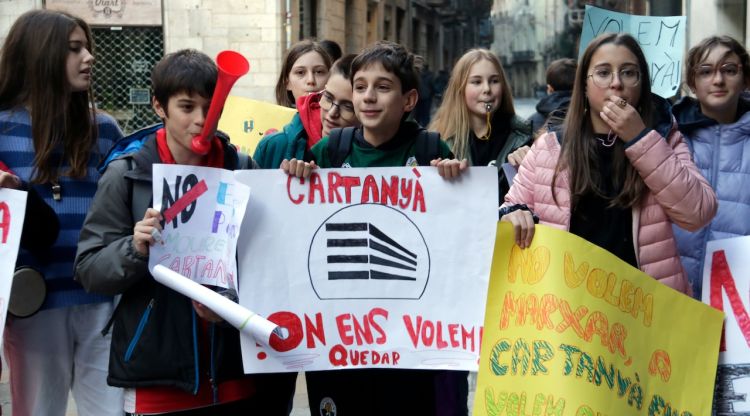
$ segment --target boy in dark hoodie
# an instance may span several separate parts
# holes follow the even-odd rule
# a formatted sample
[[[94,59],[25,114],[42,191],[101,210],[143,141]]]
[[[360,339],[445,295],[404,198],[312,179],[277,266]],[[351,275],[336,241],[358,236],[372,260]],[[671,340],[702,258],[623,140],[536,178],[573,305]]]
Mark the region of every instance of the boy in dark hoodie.
[[[560,124],[566,115],[570,100],[577,67],[577,63],[574,59],[566,58],[553,61],[549,66],[546,72],[547,92],[548,95],[540,100],[536,107],[537,112],[529,118],[534,136],[538,133],[549,119],[550,127]]]
[[[170,414],[189,410],[191,415],[248,414],[256,410],[254,378],[243,373],[238,330],[218,323],[222,320],[206,307],[156,282],[148,270],[150,247],[155,243],[154,230],[161,231],[162,214],[150,206],[152,199],[152,165],[158,163],[212,167],[234,170],[240,167],[238,152],[225,135],[219,134],[212,138],[208,154],[202,155],[192,151],[192,138],[201,132],[217,80],[217,67],[209,57],[195,50],[181,50],[165,56],[152,71],[153,105],[155,112],[163,121],[163,126],[148,137],[139,150],[117,158],[107,165],[80,234],[75,266],[76,278],[89,292],[122,296],[110,322],[113,330],[107,384],[125,389],[125,412],[139,414]]]

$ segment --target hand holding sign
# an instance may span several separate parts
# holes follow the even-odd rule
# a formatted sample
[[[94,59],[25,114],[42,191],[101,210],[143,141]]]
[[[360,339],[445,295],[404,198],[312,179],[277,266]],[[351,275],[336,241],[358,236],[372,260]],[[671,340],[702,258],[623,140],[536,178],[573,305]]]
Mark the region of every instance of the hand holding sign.
[[[153,208],[148,208],[145,213],[143,219],[135,224],[132,243],[135,250],[141,255],[146,256],[149,254],[149,247],[154,245],[160,237],[161,226],[159,223],[162,219],[161,213]]]

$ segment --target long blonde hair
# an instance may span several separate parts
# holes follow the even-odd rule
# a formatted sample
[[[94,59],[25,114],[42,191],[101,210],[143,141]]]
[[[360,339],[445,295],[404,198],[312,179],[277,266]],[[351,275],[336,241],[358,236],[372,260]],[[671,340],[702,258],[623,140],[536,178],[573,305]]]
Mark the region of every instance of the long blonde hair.
[[[465,91],[471,69],[474,64],[482,60],[490,61],[499,73],[501,85],[501,98],[500,107],[495,111],[511,119],[515,114],[511,89],[504,71],[498,57],[487,49],[478,49],[470,49],[458,60],[453,69],[444,95],[442,103],[428,129],[439,132],[444,139],[453,137],[452,150],[457,159],[468,158],[467,150],[470,131],[470,113],[466,104]]]

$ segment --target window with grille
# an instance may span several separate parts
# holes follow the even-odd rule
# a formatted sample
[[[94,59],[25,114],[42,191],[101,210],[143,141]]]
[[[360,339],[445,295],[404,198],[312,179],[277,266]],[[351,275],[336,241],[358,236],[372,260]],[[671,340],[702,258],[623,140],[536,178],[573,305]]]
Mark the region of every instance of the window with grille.
[[[98,109],[105,111],[115,117],[123,130],[127,134],[138,129],[160,121],[151,107],[151,87],[150,76],[152,68],[164,55],[164,41],[162,27],[124,27],[115,29],[94,27],[92,31],[94,40],[96,62],[94,67],[93,90]]]

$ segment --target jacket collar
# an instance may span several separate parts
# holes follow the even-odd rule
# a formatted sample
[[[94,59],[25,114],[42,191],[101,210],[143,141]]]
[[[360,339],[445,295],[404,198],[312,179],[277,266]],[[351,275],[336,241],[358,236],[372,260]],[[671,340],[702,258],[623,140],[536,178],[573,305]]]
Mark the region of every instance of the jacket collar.
[[[155,134],[151,134],[148,138],[137,152],[129,155],[123,156],[123,158],[132,157],[134,164],[134,168],[124,174],[125,177],[137,180],[152,182],[153,172],[153,164],[162,162],[158,155],[158,151]],[[238,165],[238,157],[236,148],[229,143],[229,139],[223,132],[217,131],[216,136],[221,140],[224,151],[224,169],[235,170]]]
[[[538,112],[546,117],[555,110],[568,107],[572,96],[572,91],[568,90],[556,91],[544,97],[537,103],[536,108],[537,112]]]
[[[672,108],[672,112],[676,119],[681,132],[685,134],[693,132],[694,130],[719,124],[717,121],[705,115],[701,112],[699,102],[695,99],[691,97],[684,97]],[[738,105],[737,120],[741,119],[744,114],[750,111],[750,98],[741,96]]]

